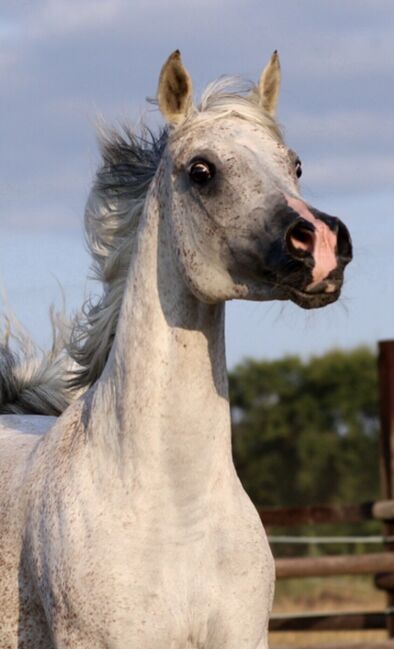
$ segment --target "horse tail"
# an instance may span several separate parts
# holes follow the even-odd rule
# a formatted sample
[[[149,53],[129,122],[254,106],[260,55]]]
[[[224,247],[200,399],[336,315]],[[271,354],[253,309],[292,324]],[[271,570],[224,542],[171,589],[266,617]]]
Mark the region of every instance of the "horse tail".
[[[52,330],[52,345],[50,350],[44,351],[37,346],[13,315],[5,316],[6,327],[0,339],[0,414],[35,414],[56,416],[62,413],[75,396],[68,383],[72,362],[66,351],[67,325],[63,315],[51,308],[50,315]]]

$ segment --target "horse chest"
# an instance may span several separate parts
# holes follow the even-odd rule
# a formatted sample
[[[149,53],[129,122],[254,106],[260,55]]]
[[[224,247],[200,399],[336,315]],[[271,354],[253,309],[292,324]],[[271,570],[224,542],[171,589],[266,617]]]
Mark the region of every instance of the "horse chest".
[[[236,518],[226,503],[213,503],[210,516],[189,526],[173,528],[166,519],[154,516],[147,522],[137,521],[121,512],[103,512],[83,530],[71,527],[67,533],[68,543],[55,563],[63,581],[50,587],[56,598],[63,602],[56,614],[63,609],[71,620],[79,619],[78,628],[85,628],[87,636],[97,644],[99,636],[105,638],[105,645],[114,649],[122,649],[126,646],[150,649],[169,647],[173,649],[217,649],[221,647],[239,649],[256,649],[267,621],[261,613],[261,601],[271,597],[273,579],[272,560],[262,529],[252,509],[240,510]],[[64,562],[64,570],[58,565]],[[55,626],[64,622],[57,620]]]

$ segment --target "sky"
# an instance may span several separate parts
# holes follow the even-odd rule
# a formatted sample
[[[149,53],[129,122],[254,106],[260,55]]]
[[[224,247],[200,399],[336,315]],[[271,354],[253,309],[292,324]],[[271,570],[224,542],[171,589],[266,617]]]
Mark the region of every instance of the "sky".
[[[305,199],[317,208],[340,217],[348,226],[354,241],[354,259],[347,273],[342,299],[334,305],[310,313],[287,303],[230,303],[227,315],[228,362],[231,367],[245,357],[276,358],[288,353],[319,354],[333,347],[349,348],[362,343],[374,345],[378,339],[394,337],[394,315],[392,251],[394,247],[394,117],[394,2],[387,0],[203,0],[197,3],[184,0],[2,0],[0,8],[0,287],[8,302],[36,340],[45,347],[49,342],[48,308],[51,301],[60,302],[62,285],[69,311],[78,309],[86,295],[99,288],[87,280],[90,261],[84,247],[82,223],[85,201],[99,161],[95,132],[98,119],[113,124],[127,122],[138,125],[142,119],[155,128],[160,122],[160,114],[145,99],[155,95],[160,68],[170,53],[178,47],[193,79],[196,99],[207,84],[222,74],[238,74],[256,81],[274,49],[279,49],[283,78],[278,117],[289,145],[299,153],[303,163],[302,191]]]

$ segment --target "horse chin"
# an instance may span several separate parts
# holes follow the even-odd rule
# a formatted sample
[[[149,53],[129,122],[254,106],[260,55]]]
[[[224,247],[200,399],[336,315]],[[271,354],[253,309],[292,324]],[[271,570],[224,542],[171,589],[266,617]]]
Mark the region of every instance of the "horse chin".
[[[333,292],[308,293],[304,291],[293,288],[289,288],[289,299],[297,305],[304,309],[316,309],[324,307],[337,301],[340,295],[340,289],[338,289]]]

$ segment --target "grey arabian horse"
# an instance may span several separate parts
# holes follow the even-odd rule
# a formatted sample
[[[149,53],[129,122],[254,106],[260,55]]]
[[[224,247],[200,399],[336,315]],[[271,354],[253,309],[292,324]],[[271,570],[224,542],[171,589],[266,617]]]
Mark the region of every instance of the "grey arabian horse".
[[[70,350],[80,366],[73,383],[86,391],[57,418],[8,414],[1,418],[0,547],[0,648],[7,649],[265,649],[274,584],[274,562],[258,514],[240,484],[233,465],[224,342],[224,301],[236,298],[252,300],[291,300],[305,308],[323,307],[339,298],[345,265],[351,260],[351,241],[343,223],[310,207],[300,198],[297,179],[300,174],[300,160],[285,145],[274,118],[280,82],[279,59],[275,52],[257,84],[248,94],[232,92],[224,80],[209,86],[197,108],[192,104],[192,83],[176,50],[167,60],[160,75],[157,100],[167,125],[160,138],[140,139],[128,132],[103,135],[103,164],[91,193],[86,212],[88,238],[97,270],[106,287],[102,298],[75,330]]]

